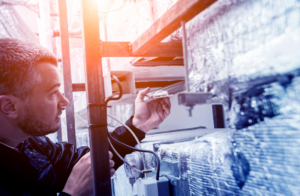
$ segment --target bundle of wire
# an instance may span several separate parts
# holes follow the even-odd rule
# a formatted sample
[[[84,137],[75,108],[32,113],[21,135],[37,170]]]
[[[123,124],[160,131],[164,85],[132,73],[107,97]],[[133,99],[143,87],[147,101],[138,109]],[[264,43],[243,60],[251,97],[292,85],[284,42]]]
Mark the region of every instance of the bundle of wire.
[[[156,159],[157,169],[156,176],[156,180],[159,180],[160,166],[160,161],[158,156],[155,152],[147,150],[138,149],[125,144],[119,141],[112,137],[108,131],[107,130],[108,140],[108,141],[110,145],[119,158],[126,164],[128,165],[135,170],[142,173],[144,172],[133,167],[127,162],[123,159],[123,158],[116,150],[112,144],[111,141],[122,147],[126,148],[126,149],[140,152],[149,153],[153,154]],[[112,75],[113,78],[116,82],[119,88],[120,92],[118,97],[109,97],[105,102],[106,106],[108,102],[112,100],[119,100],[122,96],[123,92],[122,87],[120,82],[116,76]],[[108,116],[110,117],[124,125],[129,131],[133,136],[139,145],[140,149],[141,147],[140,143],[139,141],[132,130],[125,124],[121,122],[115,118],[109,115]],[[143,162],[145,163],[145,161],[143,158]]]

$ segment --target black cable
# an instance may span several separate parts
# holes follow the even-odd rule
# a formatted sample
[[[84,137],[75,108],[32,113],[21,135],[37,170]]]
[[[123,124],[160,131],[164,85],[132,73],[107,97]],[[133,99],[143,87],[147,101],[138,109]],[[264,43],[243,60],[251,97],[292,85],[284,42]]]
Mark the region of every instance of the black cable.
[[[113,97],[113,95],[110,96],[105,102],[106,106],[107,105],[109,101],[113,100],[117,100],[121,99],[121,98],[123,94],[123,90],[121,84],[119,80],[116,76],[112,75],[112,77],[115,81],[117,84],[119,88],[119,92],[120,90],[119,95],[118,97]]]
[[[141,152],[150,153],[154,155],[156,159],[157,168],[156,179],[157,180],[159,180],[160,166],[160,160],[158,156],[155,152],[147,150],[143,150],[132,147],[125,144],[119,141],[114,138],[109,134],[108,130],[107,128],[107,133],[109,138],[114,142],[120,146],[124,147],[130,150]],[[119,88],[119,92],[120,90],[119,96],[115,98],[111,96],[105,101],[106,106],[108,102],[112,100],[118,100],[122,97],[123,93],[121,82],[119,80],[116,76],[112,75],[113,78],[117,84]],[[127,162],[125,163],[129,165]]]
[[[119,145],[126,148],[127,149],[140,152],[149,153],[153,154],[155,156],[156,160],[157,167],[156,180],[159,180],[160,166],[160,160],[158,156],[155,152],[147,150],[143,150],[132,147],[123,143],[119,141],[114,138],[108,133],[108,137],[113,141],[111,142],[114,142]]]

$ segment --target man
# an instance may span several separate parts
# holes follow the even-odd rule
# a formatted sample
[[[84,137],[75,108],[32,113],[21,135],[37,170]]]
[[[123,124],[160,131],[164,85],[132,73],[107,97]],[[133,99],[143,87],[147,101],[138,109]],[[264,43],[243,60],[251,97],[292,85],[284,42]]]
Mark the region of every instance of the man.
[[[58,124],[63,108],[67,106],[69,102],[59,91],[60,81],[57,69],[57,64],[55,56],[40,46],[24,41],[6,38],[0,40],[0,154],[0,195],[58,195],[88,195],[92,195],[91,170],[91,166],[89,149],[86,147],[75,149],[73,145],[66,143],[52,143],[45,135],[58,131]],[[144,138],[147,132],[161,123],[170,114],[170,102],[168,98],[147,102],[143,101],[144,96],[149,92],[149,88],[139,92],[135,104],[135,115],[129,119],[126,123],[135,133],[140,140]],[[118,127],[112,134],[112,136],[122,142],[132,146],[136,146],[136,142],[124,127]],[[111,175],[115,174],[113,167],[121,166],[122,162],[114,156],[114,161],[110,160],[111,171]],[[130,152],[118,147],[118,150],[122,156]],[[113,155],[109,152],[111,159]]]

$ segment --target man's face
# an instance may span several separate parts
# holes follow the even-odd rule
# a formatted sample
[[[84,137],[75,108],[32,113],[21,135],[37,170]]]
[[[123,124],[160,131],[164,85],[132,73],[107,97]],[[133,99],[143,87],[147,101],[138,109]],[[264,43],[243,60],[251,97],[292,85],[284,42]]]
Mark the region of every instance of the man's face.
[[[62,108],[67,106],[70,102],[59,92],[60,80],[57,68],[50,63],[46,62],[41,62],[36,65],[37,72],[39,73],[41,78],[41,82],[33,87],[32,93],[25,99],[24,104],[20,113],[20,120],[18,126],[22,129],[25,134],[32,136],[42,136],[51,133],[55,132],[59,129],[59,125],[58,125],[62,111]]]

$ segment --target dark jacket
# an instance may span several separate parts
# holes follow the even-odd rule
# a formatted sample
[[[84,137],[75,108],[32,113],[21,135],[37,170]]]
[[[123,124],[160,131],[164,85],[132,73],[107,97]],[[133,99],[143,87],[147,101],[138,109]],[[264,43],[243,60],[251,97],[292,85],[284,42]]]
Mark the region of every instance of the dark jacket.
[[[20,150],[16,151],[0,144],[0,195],[9,195],[16,196],[20,195],[41,196],[56,196],[58,192],[62,191],[73,167],[82,156],[89,152],[89,147],[82,147],[75,149],[73,145],[64,142],[58,143],[54,143],[46,137],[42,137],[32,137],[22,143],[17,147]],[[129,132],[125,127],[118,127],[111,135],[118,140],[131,146],[135,146],[136,142]],[[130,119],[126,123],[135,133],[141,141],[145,136],[145,133],[132,126]],[[116,145],[113,145],[123,157],[132,152]],[[113,159],[115,162],[115,170],[124,163],[114,154]],[[114,152],[110,148],[110,152]]]

